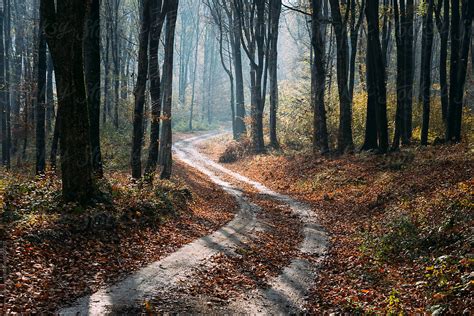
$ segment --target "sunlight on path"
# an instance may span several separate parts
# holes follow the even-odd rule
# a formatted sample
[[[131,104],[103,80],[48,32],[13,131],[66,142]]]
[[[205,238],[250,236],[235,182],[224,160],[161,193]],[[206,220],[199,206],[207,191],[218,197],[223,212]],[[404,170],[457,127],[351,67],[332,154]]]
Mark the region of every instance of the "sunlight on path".
[[[305,296],[315,279],[318,265],[327,248],[327,237],[322,228],[317,224],[317,220],[309,207],[287,196],[276,193],[261,184],[221,166],[199,153],[194,147],[199,143],[221,134],[211,133],[178,142],[174,147],[176,155],[180,160],[203,173],[228,193],[235,197],[240,206],[240,210],[231,222],[211,235],[199,239],[183,247],[171,255],[136,272],[117,284],[80,299],[72,306],[59,311],[59,315],[101,315],[109,313],[120,313],[131,307],[142,304],[144,300],[174,287],[188,278],[194,268],[205,262],[215,254],[233,250],[258,226],[255,213],[260,210],[258,206],[247,201],[242,192],[235,186],[223,180],[218,174],[223,173],[238,181],[252,186],[263,195],[283,204],[300,217],[304,224],[304,240],[299,249],[301,253],[310,256],[312,260],[296,258],[283,270],[282,274],[270,282],[270,289],[260,289],[246,294],[243,298],[232,301],[229,306],[229,312],[236,312],[252,314],[272,314],[304,311]]]
[[[205,165],[230,176],[239,181],[252,186],[261,194],[283,204],[291,209],[293,213],[299,216],[304,224],[303,229],[304,239],[299,248],[301,253],[313,257],[312,261],[296,258],[283,270],[282,274],[270,282],[270,288],[265,290],[260,289],[248,294],[242,299],[232,303],[230,307],[236,312],[242,312],[250,314],[266,314],[297,313],[304,312],[305,297],[314,282],[317,272],[316,267],[322,260],[328,246],[328,238],[322,227],[318,223],[316,216],[309,206],[295,200],[288,196],[273,191],[261,184],[226,168],[221,165],[210,160],[195,149],[197,144],[219,135],[214,133],[195,137],[183,141],[176,145],[179,157],[185,154],[187,158],[192,157],[193,161]]]

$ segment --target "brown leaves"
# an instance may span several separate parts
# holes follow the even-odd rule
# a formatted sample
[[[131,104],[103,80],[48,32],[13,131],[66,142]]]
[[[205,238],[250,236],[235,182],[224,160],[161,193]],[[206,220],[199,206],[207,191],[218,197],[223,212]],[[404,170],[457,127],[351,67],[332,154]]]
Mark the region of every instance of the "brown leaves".
[[[454,146],[432,147],[422,150],[408,147],[402,154],[377,156],[354,155],[331,158],[300,154],[284,155],[265,155],[253,156],[226,166],[280,192],[286,193],[312,204],[332,238],[330,252],[310,297],[309,308],[315,314],[331,311],[349,313],[362,310],[369,313],[387,313],[395,299],[399,300],[397,308],[410,313],[425,313],[429,305],[441,297],[443,304],[449,303],[451,313],[461,313],[473,298],[472,293],[460,292],[456,295],[446,296],[438,295],[431,285],[417,286],[417,282],[425,282],[424,260],[431,260],[426,255],[414,261],[401,254],[396,262],[381,263],[374,259],[371,253],[364,248],[364,238],[377,238],[386,233],[388,222],[402,215],[409,215],[421,233],[442,230],[441,236],[468,236],[469,226],[472,226],[472,172],[474,165],[472,154],[462,144]],[[470,250],[464,238],[445,247],[435,240],[429,251],[437,252],[468,254]],[[216,160],[225,147],[205,143],[204,150]],[[455,213],[465,220],[456,220]],[[411,159],[405,160],[399,158],[405,155]],[[460,278],[459,273],[450,278]],[[393,288],[398,294],[393,297]]]
[[[131,272],[163,257],[183,245],[216,229],[232,218],[235,205],[233,198],[225,199],[222,191],[211,185],[200,175],[191,175],[177,167],[178,177],[172,181],[185,182],[193,192],[196,203],[192,203],[180,211],[179,216],[168,217],[162,224],[150,227],[136,225],[132,222],[128,225],[122,224],[112,229],[91,232],[71,231],[69,226],[56,221],[20,227],[13,225],[7,226],[8,248],[7,276],[5,293],[6,299],[6,311],[20,313],[51,313],[65,303],[95,291],[100,287],[115,282]],[[121,174],[108,175],[116,190],[121,191],[130,185],[128,176]],[[121,209],[128,207],[130,201],[118,197],[114,207]],[[39,234],[46,229],[49,234]]]
[[[272,201],[252,195],[252,200],[264,209],[256,215],[263,224],[265,231],[257,231],[236,250],[235,254],[221,253],[212,258],[210,266],[207,264],[197,271],[195,276],[193,277],[195,284],[191,289],[189,294],[196,295],[204,294],[226,300],[232,297],[235,298],[252,289],[260,288],[268,286],[267,282],[273,277],[277,276],[290,261],[298,255],[297,247],[302,239],[301,232],[301,222],[296,218],[288,215],[287,211],[280,208],[278,204]]]

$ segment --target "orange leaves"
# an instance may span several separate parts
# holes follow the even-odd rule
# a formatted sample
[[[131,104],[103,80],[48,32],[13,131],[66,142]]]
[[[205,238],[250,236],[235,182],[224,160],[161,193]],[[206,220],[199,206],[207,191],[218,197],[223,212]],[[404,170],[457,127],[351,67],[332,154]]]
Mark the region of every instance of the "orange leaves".
[[[194,239],[205,235],[221,226],[232,218],[236,202],[208,183],[204,177],[183,170],[178,166],[176,170],[181,179],[173,181],[183,183],[185,179],[197,202],[185,207],[180,213],[167,219],[167,221],[153,227],[144,227],[122,224],[113,229],[88,232],[74,230],[66,223],[59,221],[43,221],[40,226],[31,225],[19,227],[15,225],[6,226],[8,259],[6,268],[9,272],[5,284],[6,309],[13,313],[26,314],[30,313],[51,314],[55,312],[57,307],[67,302],[96,290],[103,285],[112,283],[135,270],[162,257]],[[115,201],[114,210],[106,209],[99,206],[101,214],[109,214],[128,207],[130,202],[123,196],[129,191],[130,182],[127,174],[114,174],[108,176],[112,184]],[[66,220],[76,222],[82,218],[69,214]],[[142,209],[137,209],[141,216],[135,214],[137,218],[146,216]],[[40,190],[33,187],[28,186],[27,190]],[[63,222],[67,216],[62,216]]]
[[[464,283],[455,290],[458,295],[444,296],[445,291],[434,289],[432,284],[425,279],[425,267],[431,265],[429,252],[444,254],[461,254],[462,272],[455,272],[449,281],[457,281],[465,271],[472,271],[469,259],[463,254],[472,252],[466,239],[472,225],[468,212],[472,209],[472,199],[474,162],[470,151],[465,144],[451,146],[429,147],[423,150],[409,147],[400,153],[381,156],[359,154],[339,157],[322,157],[318,155],[289,152],[248,157],[241,161],[226,166],[264,184],[274,190],[294,196],[312,204],[313,208],[332,237],[330,253],[310,297],[309,308],[314,315],[326,312],[353,313],[363,311],[368,313],[383,314],[387,312],[389,299],[393,289],[397,289],[400,308],[408,313],[425,313],[429,305],[434,304],[436,298],[452,306],[451,313],[462,313],[472,295],[465,290],[469,286]],[[397,255],[395,259],[383,264],[372,259],[373,255],[363,244],[363,240],[374,240],[386,234],[389,229],[387,223],[402,215],[409,216],[421,235],[415,238],[427,237],[428,249],[410,260],[411,253]],[[213,157],[218,156],[219,147],[208,143],[206,151]],[[458,242],[448,242],[451,238],[460,238]],[[402,233],[400,242],[406,242]]]
[[[443,293],[436,293],[431,297],[437,302],[444,300],[447,296],[447,294]]]

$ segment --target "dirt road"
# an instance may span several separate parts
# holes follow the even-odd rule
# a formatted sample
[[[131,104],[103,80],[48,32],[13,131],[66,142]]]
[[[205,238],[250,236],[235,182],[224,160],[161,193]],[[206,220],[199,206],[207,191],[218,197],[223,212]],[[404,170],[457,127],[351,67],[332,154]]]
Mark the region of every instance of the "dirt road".
[[[235,197],[240,207],[239,211],[231,222],[212,234],[194,241],[165,258],[138,271],[117,284],[80,299],[71,306],[57,311],[61,315],[96,315],[130,313],[141,310],[145,301],[158,297],[163,297],[164,310],[197,313],[219,312],[253,314],[283,314],[304,312],[305,296],[316,278],[318,266],[327,250],[328,240],[326,235],[310,207],[287,196],[276,193],[261,184],[228,169],[204,156],[196,148],[199,143],[220,135],[216,132],[194,137],[177,142],[174,147],[175,157],[202,173],[208,176],[209,180],[223,188],[225,192]],[[213,304],[213,297],[201,298],[187,297],[177,293],[176,288],[192,284],[195,270],[199,267],[212,264],[209,259],[220,253],[232,253],[250,238],[255,237],[255,232],[264,229],[257,216],[262,210],[250,197],[247,191],[249,187],[266,199],[271,200],[283,209],[289,210],[301,220],[303,240],[297,247],[298,255],[292,258],[278,276],[268,281],[266,287],[254,289],[220,304]]]

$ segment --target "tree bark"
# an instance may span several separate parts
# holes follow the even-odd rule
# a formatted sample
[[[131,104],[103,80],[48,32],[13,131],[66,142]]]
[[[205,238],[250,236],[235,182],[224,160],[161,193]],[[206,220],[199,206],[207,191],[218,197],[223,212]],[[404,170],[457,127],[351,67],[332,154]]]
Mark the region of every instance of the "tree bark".
[[[405,11],[405,5],[404,0],[394,0],[393,2],[395,26],[395,38],[397,49],[397,77],[396,81],[397,91],[397,104],[395,120],[395,127],[394,136],[392,144],[392,150],[398,150],[400,146],[400,142],[402,133],[405,107],[405,92],[406,84],[405,86],[406,74],[406,57],[405,46],[406,34]]]
[[[248,57],[250,64],[251,119],[251,139],[253,150],[256,154],[265,151],[263,129],[263,118],[264,104],[263,77],[265,65],[265,37],[266,33],[265,16],[265,0],[238,0],[234,2],[236,15],[240,15],[239,24],[239,30],[241,34],[241,40],[242,46]]]
[[[5,48],[5,77],[6,89],[5,93],[6,103],[6,109],[5,113],[6,117],[6,134],[7,149],[6,166],[9,170],[11,166],[11,114],[11,94],[10,85],[11,81],[10,68],[11,44],[11,0],[4,0],[5,20],[4,18]]]
[[[342,153],[354,150],[353,149],[352,126],[352,114],[350,94],[348,85],[349,71],[349,51],[348,40],[347,23],[349,8],[347,8],[344,18],[342,17],[339,4],[339,0],[330,0],[332,17],[332,23],[336,34],[337,50],[337,75],[340,109],[338,140],[338,151]]]
[[[114,109],[114,117],[113,121],[115,129],[119,127],[119,122],[120,92],[120,67],[121,63],[120,56],[120,48],[119,25],[118,21],[119,9],[121,0],[113,0],[113,21],[111,24],[113,37],[112,38],[112,55],[114,66],[114,100],[115,104]]]
[[[47,57],[46,42],[44,34],[44,21],[40,18],[40,23],[38,30],[38,57],[36,99],[36,121],[35,119],[36,127],[36,175],[43,174],[45,171],[46,164],[45,159],[46,154],[45,129],[45,118],[46,96],[45,91],[46,87]]]
[[[244,92],[243,69],[242,65],[241,42],[241,33],[239,29],[240,22],[237,20],[241,18],[239,17],[236,11],[235,6],[233,6],[232,13],[229,12],[230,16],[234,15],[233,16],[232,21],[232,30],[230,35],[231,39],[233,60],[234,62],[234,67],[236,87],[235,93],[236,97],[236,119],[235,121],[237,136],[239,138],[246,134],[245,115],[246,117],[245,102]]]
[[[84,41],[84,52],[85,76],[87,88],[87,97],[89,108],[89,114],[91,141],[91,151],[93,171],[99,178],[103,177],[103,171],[101,150],[100,143],[100,130],[101,82],[101,76],[100,43],[101,39],[100,24],[100,0],[90,0],[86,15],[86,31]]]
[[[4,167],[8,167],[8,157],[9,153],[7,133],[7,101],[6,99],[7,95],[6,91],[5,70],[5,58],[4,35],[4,25],[5,13],[3,9],[4,8],[0,8],[0,107],[1,121],[2,143],[2,163]]]
[[[110,119],[110,36],[109,27],[106,27],[106,35],[105,33],[106,41],[104,53],[104,102],[103,106],[102,123],[105,125],[108,116]],[[106,25],[108,25],[109,21],[106,21]]]
[[[163,113],[160,138],[160,143],[159,160],[162,166],[161,179],[170,179],[172,171],[172,123],[171,125],[172,113],[173,63],[174,48],[175,30],[179,0],[165,0],[167,11],[166,35],[163,74],[164,81],[163,86]]]
[[[18,151],[19,145],[19,132],[21,129],[21,116],[20,111],[23,91],[21,90],[22,84],[23,62],[23,56],[25,53],[25,39],[24,28],[19,21],[23,21],[24,19],[26,8],[26,4],[15,1],[14,6],[16,14],[15,15],[15,52],[16,52],[14,61],[15,65],[14,80],[14,85],[12,90],[13,94],[12,99],[12,113],[13,127],[12,148],[11,152],[14,156]]]
[[[162,0],[154,1],[151,7],[151,24],[149,65],[150,77],[151,110],[151,121],[150,142],[147,162],[145,170],[145,174],[150,177],[152,176],[156,169],[158,161],[159,145],[160,120],[161,112],[161,83],[159,62],[158,53],[164,17],[167,12],[162,12]]]
[[[268,61],[270,84],[270,120],[269,124],[270,130],[270,146],[276,149],[280,148],[277,136],[277,115],[279,98],[278,91],[278,47],[279,27],[279,23],[282,5],[281,0],[271,0],[270,3],[270,20],[269,52]]]
[[[406,64],[405,93],[406,95],[405,99],[404,112],[403,127],[402,142],[404,145],[409,144],[412,137],[413,105],[413,90],[415,67],[414,60],[414,22],[415,6],[413,0],[406,0],[405,17],[406,15],[406,37],[405,42]]]
[[[356,61],[358,45],[359,32],[363,19],[363,13],[365,6],[365,0],[361,0],[360,11],[358,18],[356,15],[356,1],[351,1],[351,19],[350,42],[351,48],[349,70],[349,91],[351,103],[351,109],[353,105],[354,88],[355,84]]]
[[[52,129],[52,122],[55,117],[54,94],[53,78],[54,70],[52,62],[51,56],[52,55],[48,54],[47,61],[47,75],[46,98],[46,130],[49,135]]]
[[[190,109],[190,114],[189,118],[188,127],[189,131],[193,131],[193,124],[194,116],[195,102],[196,82],[196,78],[198,62],[199,43],[200,33],[200,15],[198,15],[197,18],[197,22],[195,26],[196,30],[195,48],[194,55],[193,68],[192,91]]]
[[[368,28],[367,45],[367,78],[368,98],[365,140],[363,150],[377,149],[383,153],[387,151],[388,147],[388,126],[386,112],[386,86],[384,61],[380,42],[378,14],[379,10],[379,0],[374,0],[374,3],[366,6],[366,16]]]
[[[139,42],[138,63],[138,69],[137,80],[134,93],[135,99],[133,122],[132,148],[131,155],[131,160],[132,176],[135,180],[141,178],[142,174],[142,152],[144,128],[143,125],[143,117],[148,69],[148,54],[151,19],[151,0],[144,0],[141,15],[141,25]]]
[[[440,34],[441,45],[440,50],[439,68],[440,76],[441,95],[442,117],[446,125],[447,118],[447,114],[449,103],[449,95],[448,78],[447,69],[448,47],[449,32],[450,18],[450,7],[449,0],[440,0],[435,12],[437,29]],[[441,10],[442,6],[444,10],[443,17],[441,17]]]
[[[422,86],[421,84],[423,101],[423,117],[421,137],[421,145],[428,146],[428,138],[430,114],[430,105],[431,83],[431,69],[432,57],[433,35],[433,12],[434,0],[429,0],[427,12],[423,19],[423,27],[422,60]]]
[[[328,136],[326,118],[325,99],[324,101],[325,89],[326,70],[325,65],[325,45],[322,33],[322,0],[311,0],[312,12],[312,35],[311,42],[314,53],[314,59],[312,67],[311,81],[312,91],[312,105],[314,114],[313,123],[313,151],[315,152],[319,150],[323,154],[329,151]]]
[[[51,169],[55,170],[57,167],[57,161],[59,142],[60,122],[59,112],[56,116],[53,133],[53,136],[51,144],[50,161],[50,163]]]
[[[462,0],[462,20],[460,20],[459,5],[459,1],[453,1],[452,6],[451,46],[451,76],[450,91],[446,137],[447,141],[460,142],[461,138],[462,112],[464,93],[464,88],[466,80],[467,68],[469,53],[470,42],[472,33],[472,21],[474,14],[474,2],[467,0]]]
[[[41,14],[45,24],[45,35],[52,54],[55,71],[57,75],[57,85],[59,108],[58,114],[61,118],[60,131],[60,142],[63,198],[67,201],[85,203],[90,201],[94,190],[93,185],[90,137],[90,130],[85,82],[84,77],[83,42],[86,4],[83,0],[66,0],[60,1],[55,4],[54,0],[41,0]],[[59,26],[62,32],[57,32]]]

